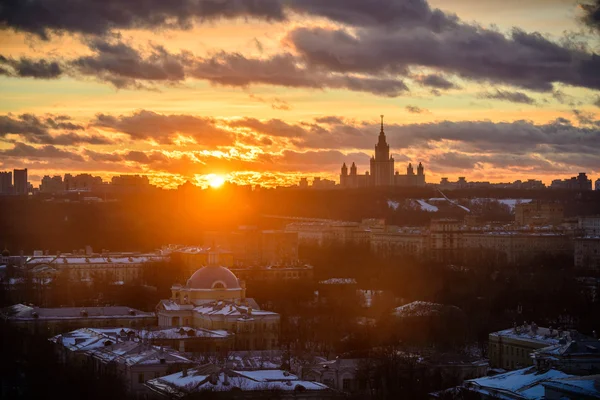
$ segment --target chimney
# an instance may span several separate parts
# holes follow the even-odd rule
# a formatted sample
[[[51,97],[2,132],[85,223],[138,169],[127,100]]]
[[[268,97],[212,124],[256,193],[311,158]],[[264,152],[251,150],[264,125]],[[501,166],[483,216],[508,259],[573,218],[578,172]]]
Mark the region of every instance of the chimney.
[[[183,367],[182,376],[183,377],[187,377],[188,375],[187,367],[185,367],[184,369]]]

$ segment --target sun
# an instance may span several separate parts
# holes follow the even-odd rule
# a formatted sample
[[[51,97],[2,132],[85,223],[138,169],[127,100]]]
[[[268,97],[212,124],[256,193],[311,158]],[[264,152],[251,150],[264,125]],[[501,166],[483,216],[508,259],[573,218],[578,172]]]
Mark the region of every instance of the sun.
[[[206,178],[210,187],[214,188],[218,188],[222,186],[225,182],[225,178],[219,175],[213,174],[211,174],[206,176]]]

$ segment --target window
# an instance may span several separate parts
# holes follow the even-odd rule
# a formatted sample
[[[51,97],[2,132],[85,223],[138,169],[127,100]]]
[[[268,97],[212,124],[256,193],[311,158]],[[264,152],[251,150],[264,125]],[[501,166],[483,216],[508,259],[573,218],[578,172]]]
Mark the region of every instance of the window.
[[[138,376],[138,383],[144,383],[144,375],[143,373],[139,373]]]
[[[344,391],[348,391],[352,390],[352,379],[344,378],[342,382],[343,384],[343,389]]]

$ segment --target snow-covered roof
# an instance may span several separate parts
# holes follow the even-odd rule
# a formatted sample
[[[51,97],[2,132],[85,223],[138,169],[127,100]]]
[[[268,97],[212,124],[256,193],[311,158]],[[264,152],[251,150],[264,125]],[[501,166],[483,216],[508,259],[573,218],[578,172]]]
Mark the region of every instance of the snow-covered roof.
[[[429,302],[421,301],[416,301],[396,308],[393,312],[395,316],[404,318],[409,317],[418,317],[433,316],[440,315],[443,311],[451,309],[457,311],[461,311],[458,307]]]
[[[337,285],[342,284],[355,284],[357,283],[355,279],[351,278],[332,278],[322,281],[320,281],[319,284]]]
[[[588,398],[600,398],[600,375],[589,375],[591,376],[574,377],[558,379],[555,379],[542,383],[542,386],[557,390],[563,393],[566,393]]]
[[[164,350],[159,347],[136,341],[124,341],[118,343],[90,350],[87,353],[100,360],[107,362],[113,362],[130,366],[138,364],[148,365],[153,364],[192,364],[192,361],[181,355],[177,352]]]
[[[201,369],[193,369],[150,380],[145,385],[157,392],[171,395],[175,397],[182,397],[189,393],[208,391],[224,391],[239,390],[249,392],[278,390],[285,391],[332,391],[329,387],[320,383],[301,380],[296,376],[280,370],[243,371],[223,370],[213,375],[211,380],[211,374],[207,374],[206,370]]]
[[[11,320],[49,319],[47,320],[62,319],[91,318],[145,318],[154,317],[155,313],[144,312],[126,307],[120,306],[98,307],[76,307],[54,308],[48,308],[32,307],[21,304],[17,304],[3,309],[1,313]]]
[[[556,370],[552,369],[542,372],[535,369],[535,367],[530,367],[490,377],[484,377],[466,381],[463,385],[472,390],[482,393],[495,396],[500,399],[512,398],[516,395],[520,395],[523,399],[538,399],[543,397],[544,392],[541,383],[551,379],[564,378],[572,377],[572,376]]]
[[[104,264],[138,264],[164,261],[167,257],[157,254],[137,254],[115,253],[113,254],[72,255],[64,254],[57,256],[32,256],[27,258],[26,265],[33,265],[46,264],[57,265],[71,265]]]
[[[562,333],[555,329],[551,330],[548,328],[541,327],[533,328],[529,325],[526,325],[491,333],[490,336],[508,338],[529,341],[535,343],[550,345],[555,345],[559,343],[560,335],[568,336],[568,332],[562,332]]]
[[[153,330],[140,330],[137,334],[141,337],[152,339],[182,339],[194,337],[199,338],[227,338],[231,336],[231,334],[224,330],[211,330],[203,328],[183,327],[175,327],[177,328],[172,328]]]

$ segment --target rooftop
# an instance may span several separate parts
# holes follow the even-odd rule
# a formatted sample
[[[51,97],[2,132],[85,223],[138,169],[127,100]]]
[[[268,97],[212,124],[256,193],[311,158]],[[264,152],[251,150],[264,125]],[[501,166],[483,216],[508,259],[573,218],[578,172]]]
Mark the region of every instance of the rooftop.
[[[252,391],[278,390],[287,391],[332,391],[325,384],[300,380],[297,376],[290,374],[286,371],[278,370],[244,371],[224,370],[212,374],[201,367],[150,380],[145,384],[154,391],[171,395],[175,397],[182,397],[189,393],[205,391],[229,391],[233,390]]]
[[[543,397],[544,393],[544,389],[542,383],[551,379],[568,378],[572,376],[553,369],[543,372],[539,372],[534,367],[531,367],[489,377],[484,377],[467,381],[463,385],[474,391],[499,399],[512,399],[516,398],[529,399],[539,399]]]
[[[155,313],[145,312],[122,306],[98,307],[85,307],[79,308],[75,307],[55,308],[43,308],[21,304],[18,304],[2,309],[1,315],[10,320],[21,320],[46,319],[48,320],[61,319],[98,318],[147,318],[154,317]]]
[[[495,332],[490,334],[491,337],[499,337],[524,340],[536,343],[545,344],[549,346],[559,344],[560,338],[569,338],[569,332],[548,328],[538,327],[534,324],[528,325],[526,324],[521,326],[517,326],[513,328]]]
[[[396,308],[393,312],[395,316],[404,318],[411,317],[425,317],[436,316],[442,314],[443,312],[450,311],[450,312],[455,311],[462,312],[458,307],[435,303],[422,301],[416,301]]]
[[[581,396],[587,396],[586,398],[600,398],[600,375],[589,375],[591,376],[576,377],[572,377],[548,381],[541,384],[545,387],[565,393]]]

